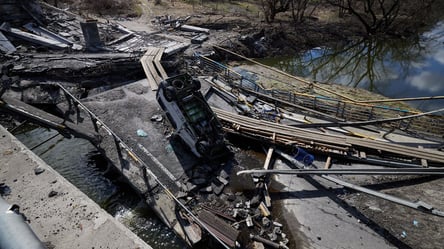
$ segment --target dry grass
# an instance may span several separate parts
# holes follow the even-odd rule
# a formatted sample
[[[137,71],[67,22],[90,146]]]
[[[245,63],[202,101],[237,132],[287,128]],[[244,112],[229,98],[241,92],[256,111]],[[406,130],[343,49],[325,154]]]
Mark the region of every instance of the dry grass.
[[[90,14],[102,16],[121,16],[136,17],[142,15],[143,11],[140,5],[139,0],[56,0],[58,1],[51,0],[46,1],[50,4],[56,4],[60,7],[64,8],[69,7],[72,11],[76,11],[80,13]]]

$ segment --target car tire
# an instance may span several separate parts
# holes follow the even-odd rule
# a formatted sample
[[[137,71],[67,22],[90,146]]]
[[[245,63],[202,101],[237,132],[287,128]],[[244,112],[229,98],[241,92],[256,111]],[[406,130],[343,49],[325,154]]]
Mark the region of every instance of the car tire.
[[[201,82],[199,80],[195,79],[193,79],[191,83],[192,84],[192,88],[195,92],[196,91],[200,90],[201,86]]]
[[[184,82],[182,80],[178,79],[177,79],[173,81],[171,85],[175,88],[178,89],[182,89],[184,86]]]
[[[174,87],[173,86],[169,86],[164,89],[164,96],[167,101],[170,102],[176,99],[176,91]]]
[[[209,143],[207,141],[201,140],[196,143],[196,148],[197,152],[199,152],[202,156],[206,155],[209,151]]]

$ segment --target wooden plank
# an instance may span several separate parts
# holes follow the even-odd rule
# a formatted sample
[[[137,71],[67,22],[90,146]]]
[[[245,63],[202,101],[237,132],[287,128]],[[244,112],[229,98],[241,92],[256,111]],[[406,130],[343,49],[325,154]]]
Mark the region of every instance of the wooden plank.
[[[325,169],[329,169],[331,166],[331,159],[332,159],[329,155],[325,163],[324,168]]]
[[[159,85],[161,81],[161,78],[158,73],[155,67],[154,63],[154,59],[158,52],[159,48],[153,48],[151,51],[151,52],[146,61],[150,72],[156,83],[156,85]]]
[[[350,137],[342,135],[328,134],[318,132],[271,122],[263,120],[258,120],[221,110],[217,108],[213,108],[213,111],[217,114],[218,118],[226,122],[231,122],[243,128],[237,131],[243,132],[247,130],[255,134],[265,134],[270,141],[273,133],[276,133],[278,137],[286,136],[291,140],[307,144],[311,146],[322,143],[326,147],[332,148],[340,146],[355,147],[359,147],[361,151],[363,147],[372,150],[377,150],[401,155],[406,157],[424,159],[431,161],[444,163],[444,152],[436,150],[422,149],[398,144],[375,140],[371,140],[360,138]]]
[[[270,164],[271,160],[274,150],[273,146],[272,148],[271,146],[268,150],[267,156],[264,164],[264,168],[265,170],[269,169]]]
[[[232,227],[230,225],[206,210],[203,210],[199,212],[198,216],[200,220],[204,223],[206,227],[222,241],[232,248],[236,247],[236,241],[239,235],[239,232]]]
[[[421,161],[422,168],[423,167],[428,167],[428,163],[426,159],[422,158]],[[419,145],[421,146],[418,146],[419,149],[423,149],[423,146]]]
[[[140,60],[141,63],[145,73],[147,79],[152,91],[156,91],[158,88],[156,81],[152,75],[150,71],[150,69],[148,65],[152,63],[149,62],[149,55],[152,53],[153,49],[152,47],[148,47],[147,51],[146,52],[142,57]]]
[[[189,240],[191,245],[194,245],[199,242],[202,238],[202,232],[200,226],[197,224],[190,218],[186,215],[181,212],[178,212],[178,219],[183,229],[188,240]]]
[[[160,73],[162,79],[167,79],[168,77],[168,76],[160,62],[165,49],[164,48],[160,48],[156,56],[155,57],[154,62],[156,67]]]
[[[180,43],[176,43],[171,45],[170,45],[165,49],[164,53],[168,56],[175,54],[183,50],[184,50],[190,46],[190,44]]]
[[[2,99],[6,102],[0,102],[0,109],[5,109],[16,114],[21,116],[32,122],[54,129],[64,134],[72,134],[76,137],[83,138],[96,143],[96,136],[97,135],[89,124],[84,123],[80,123],[76,124],[71,122],[65,122],[65,120],[61,118],[41,110],[37,108],[19,100],[5,96],[2,96]]]

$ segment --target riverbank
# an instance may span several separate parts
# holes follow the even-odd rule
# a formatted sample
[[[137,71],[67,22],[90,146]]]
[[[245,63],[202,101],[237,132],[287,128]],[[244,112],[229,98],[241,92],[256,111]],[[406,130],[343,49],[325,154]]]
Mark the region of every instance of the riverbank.
[[[1,139],[0,148],[0,175],[1,193],[5,200],[11,204],[17,204],[20,208],[20,212],[24,214],[29,221],[30,226],[42,242],[49,248],[141,248],[152,249],[148,245],[74,186],[55,171],[21,143],[2,126],[0,126],[0,135]]]

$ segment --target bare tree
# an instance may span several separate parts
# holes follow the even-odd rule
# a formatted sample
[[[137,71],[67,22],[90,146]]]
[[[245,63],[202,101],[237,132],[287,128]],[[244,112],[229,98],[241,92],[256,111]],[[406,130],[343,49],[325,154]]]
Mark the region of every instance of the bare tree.
[[[293,0],[261,0],[263,9],[264,9],[264,13],[266,21],[269,23],[273,22],[277,14],[281,12],[285,12],[289,10],[290,8],[290,4],[291,4]]]
[[[368,34],[372,34],[386,31],[392,24],[398,16],[399,12],[402,2],[401,0],[327,0],[327,2],[331,4],[340,8],[340,13],[348,12],[355,16],[365,28]]]
[[[317,0],[318,1],[308,0],[292,0],[291,3],[292,16],[295,23],[303,23],[307,16],[311,16],[316,9],[322,2],[323,1]],[[310,11],[309,10],[309,6],[311,6],[312,7]]]

